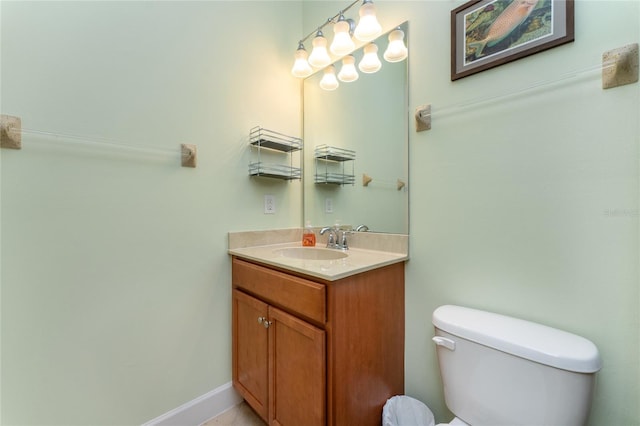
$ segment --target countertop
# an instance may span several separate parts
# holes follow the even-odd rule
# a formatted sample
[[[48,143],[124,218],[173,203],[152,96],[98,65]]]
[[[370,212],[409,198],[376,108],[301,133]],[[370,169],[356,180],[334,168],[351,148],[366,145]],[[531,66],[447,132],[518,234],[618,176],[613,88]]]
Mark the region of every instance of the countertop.
[[[351,248],[345,251],[347,257],[335,260],[314,260],[290,258],[283,255],[281,250],[292,247],[301,247],[301,242],[293,243],[285,243],[236,248],[229,248],[228,253],[237,257],[311,276],[330,281],[338,280],[353,275],[388,265],[408,260],[408,255],[404,253],[389,252],[378,250],[370,250],[359,248]],[[325,248],[325,244],[317,244],[316,248]]]

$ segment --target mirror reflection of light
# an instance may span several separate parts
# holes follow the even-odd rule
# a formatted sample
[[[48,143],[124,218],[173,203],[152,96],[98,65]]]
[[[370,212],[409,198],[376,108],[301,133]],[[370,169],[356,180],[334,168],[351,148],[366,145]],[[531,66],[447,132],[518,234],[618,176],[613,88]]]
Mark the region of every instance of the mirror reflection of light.
[[[343,64],[339,73],[338,74],[338,79],[343,82],[351,82],[356,81],[359,77],[358,73],[355,66],[355,57],[352,55],[348,55],[343,58]]]
[[[320,83],[320,87],[325,90],[330,91],[337,89],[339,85],[339,83],[336,77],[335,70],[335,66],[331,65],[325,68],[323,77]]]
[[[381,69],[382,65],[377,55],[378,47],[374,43],[370,43],[364,47],[364,54],[358,66],[361,72],[366,73],[374,73]]]
[[[407,58],[408,54],[408,50],[404,43],[404,32],[399,28],[388,34],[389,43],[387,48],[383,56],[386,61],[392,63],[399,62]]]

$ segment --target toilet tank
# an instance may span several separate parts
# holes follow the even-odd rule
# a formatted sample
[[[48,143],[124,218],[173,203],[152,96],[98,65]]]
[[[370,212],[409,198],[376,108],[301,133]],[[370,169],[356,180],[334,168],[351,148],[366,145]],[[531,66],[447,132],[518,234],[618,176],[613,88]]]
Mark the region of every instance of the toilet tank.
[[[447,305],[437,308],[433,314],[434,336],[447,407],[460,419],[473,426],[560,425],[584,425],[587,421],[590,409],[596,373],[601,367],[601,360],[596,346],[590,341],[574,334],[531,322],[493,313],[457,306]]]

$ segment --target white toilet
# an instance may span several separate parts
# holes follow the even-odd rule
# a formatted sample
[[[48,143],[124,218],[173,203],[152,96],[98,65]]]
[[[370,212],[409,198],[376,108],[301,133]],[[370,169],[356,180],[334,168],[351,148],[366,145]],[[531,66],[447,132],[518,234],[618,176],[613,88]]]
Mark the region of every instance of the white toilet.
[[[601,369],[601,361],[597,348],[591,341],[573,334],[531,322],[483,311],[458,306],[446,305],[438,308],[433,312],[434,337],[444,390],[446,405],[456,417],[449,425],[498,426],[536,425],[563,426],[584,425],[588,420],[595,380],[595,373]]]

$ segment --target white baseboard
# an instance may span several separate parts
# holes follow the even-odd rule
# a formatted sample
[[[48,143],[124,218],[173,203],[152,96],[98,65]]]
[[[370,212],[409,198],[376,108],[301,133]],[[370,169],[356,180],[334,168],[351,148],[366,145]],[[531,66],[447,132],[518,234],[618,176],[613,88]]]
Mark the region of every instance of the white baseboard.
[[[242,397],[233,389],[231,382],[229,382],[158,417],[143,424],[142,426],[198,426],[210,419],[220,414],[238,404],[242,401]]]

